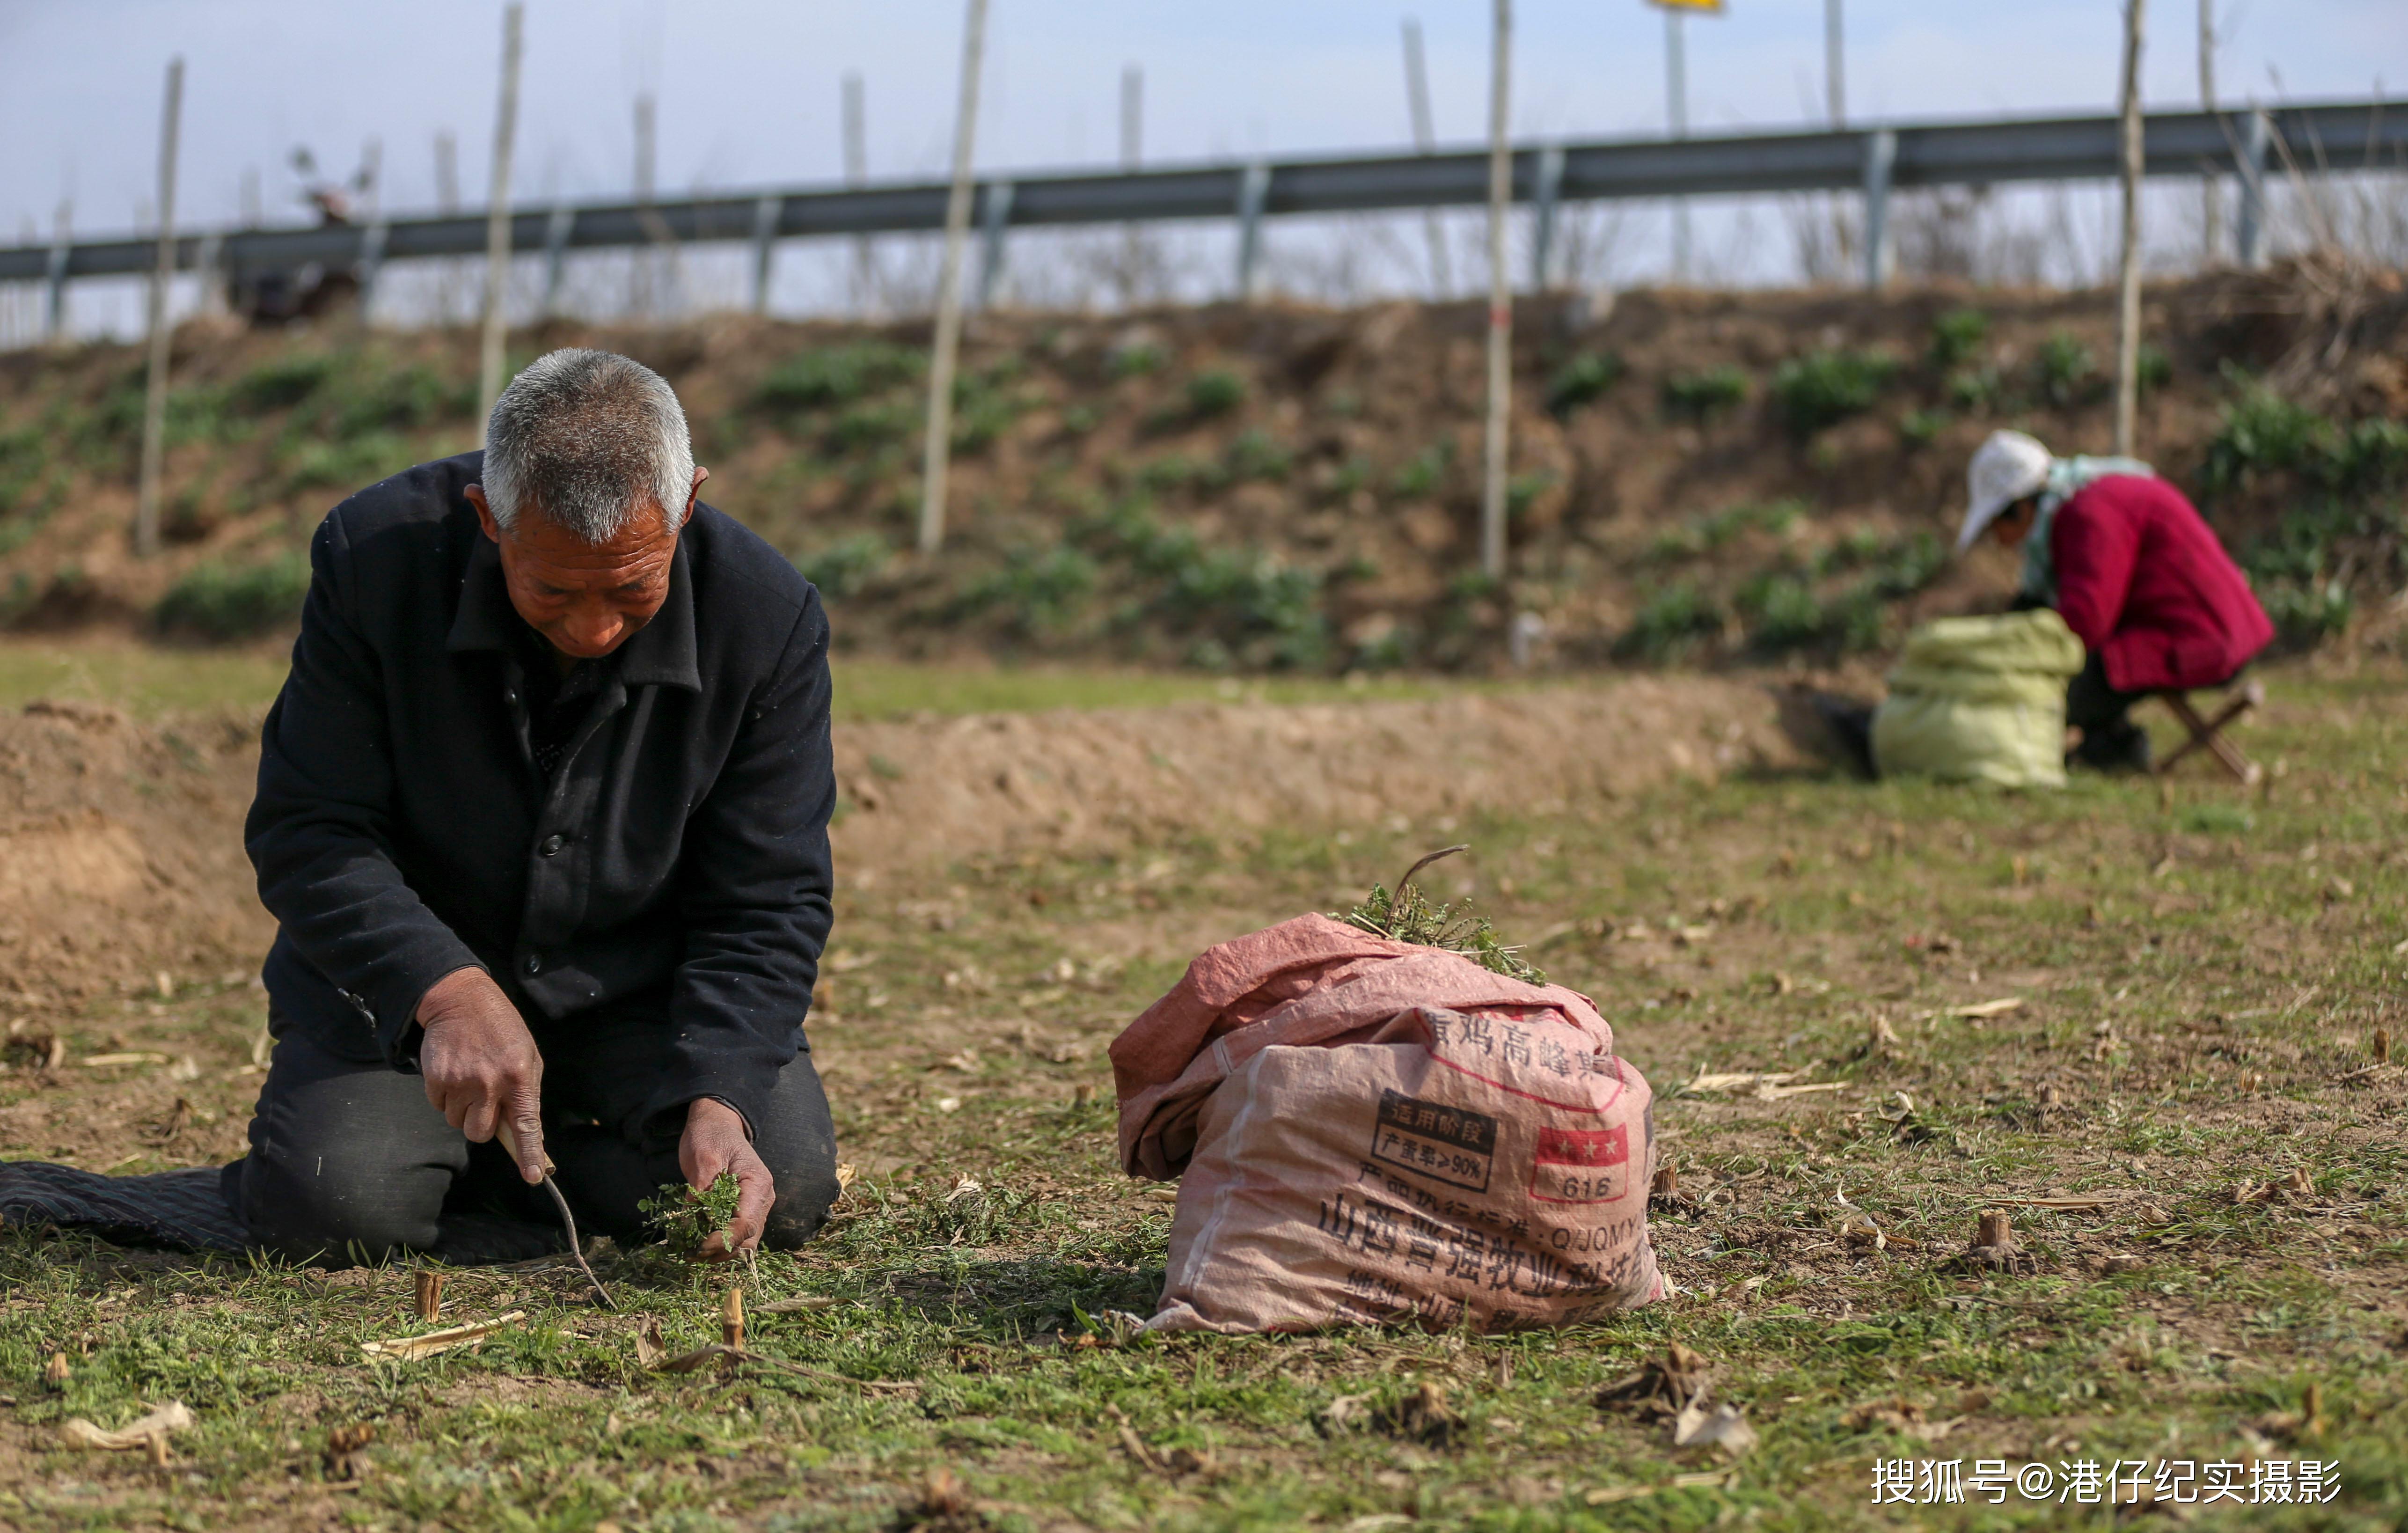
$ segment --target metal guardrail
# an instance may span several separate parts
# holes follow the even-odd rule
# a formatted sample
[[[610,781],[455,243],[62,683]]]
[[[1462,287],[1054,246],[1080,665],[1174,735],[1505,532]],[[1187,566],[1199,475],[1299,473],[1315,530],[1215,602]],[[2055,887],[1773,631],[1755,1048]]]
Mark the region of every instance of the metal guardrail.
[[[1564,202],[1856,190],[1867,198],[1868,279],[1878,281],[1885,200],[1892,188],[2110,179],[2118,174],[2118,120],[2110,115],[2049,119],[1905,123],[1850,130],[1527,145],[1514,151],[1514,197],[1540,212],[1534,279],[1544,279],[1555,208]],[[1128,172],[991,176],[979,183],[977,217],[985,239],[983,290],[1000,270],[1008,229],[1232,217],[1242,226],[1238,290],[1251,292],[1260,218],[1477,206],[1486,201],[1486,152],[1452,152],[1205,165]],[[520,208],[510,216],[512,251],[550,256],[553,296],[566,252],[679,243],[750,241],[756,245],[755,298],[766,293],[769,251],[778,240],[824,236],[940,231],[948,188],[929,182],[848,188],[808,187],[676,200],[570,204]],[[2370,99],[2228,113],[2155,113],[2145,119],[2145,175],[2237,175],[2243,187],[2242,255],[2254,260],[2267,174],[2408,167],[2408,114]],[[196,231],[177,239],[177,269],[212,268],[237,279],[317,266],[359,270],[365,284],[385,261],[481,254],[487,217],[480,212],[308,228]],[[157,240],[139,236],[0,248],[0,279],[49,282],[55,314],[63,283],[79,278],[142,275],[154,268]]]

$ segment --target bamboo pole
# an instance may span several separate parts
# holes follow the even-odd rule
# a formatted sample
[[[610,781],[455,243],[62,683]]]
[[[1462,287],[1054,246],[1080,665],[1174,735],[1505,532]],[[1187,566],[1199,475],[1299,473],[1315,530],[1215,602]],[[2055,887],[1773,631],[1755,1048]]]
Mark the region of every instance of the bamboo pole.
[[[2217,110],[2214,79],[2215,30],[2214,19],[2214,0],[2198,0],[2198,60],[2201,110],[2212,115]],[[2203,265],[2212,265],[2222,256],[2222,204],[2220,176],[2211,167],[2201,173]]]
[[[968,0],[952,181],[948,203],[924,451],[923,498],[918,531],[918,548],[924,554],[939,552],[944,540],[953,380],[961,329],[962,265],[972,197],[971,172],[987,0]]]
[[[1418,19],[1407,17],[1402,23],[1409,110],[1416,151],[1425,155],[1435,152],[1435,138],[1422,33]],[[1454,286],[1442,217],[1436,208],[1424,210],[1425,232],[1429,251],[1433,296],[1442,299],[1452,296]]]
[[[841,138],[845,185],[855,190],[867,183],[865,81],[857,72],[847,73],[841,79]],[[872,243],[868,234],[853,236],[851,278],[851,300],[855,317],[866,317],[873,308],[876,286]]]
[[[2140,98],[2139,71],[2144,31],[2144,0],[2127,0],[2121,93],[2121,210],[2122,246],[2120,255],[2114,451],[2128,457],[2135,451],[2139,331],[2141,319],[2140,226],[2139,195],[2143,159],[2143,129]]]
[[[509,190],[523,41],[523,3],[513,0],[505,10],[502,67],[488,210],[486,270],[483,288],[480,380],[479,446],[484,445],[486,427],[503,384],[507,329],[506,281],[510,255]]]
[[[1507,226],[1512,186],[1510,115],[1511,0],[1494,0],[1493,57],[1488,222],[1488,252],[1490,285],[1487,345],[1487,394],[1481,550],[1483,571],[1495,580],[1506,574],[1506,523],[1510,440],[1512,297],[1507,258]]]
[[[1831,129],[1836,132],[1844,130],[1846,123],[1844,72],[1844,28],[1842,0],[1826,0],[1826,35],[1827,107]]]
[[[633,182],[638,218],[647,234],[646,243],[637,249],[631,266],[630,309],[635,318],[648,321],[655,316],[656,240],[651,233],[658,219],[652,211],[655,170],[655,99],[651,93],[639,93],[635,98],[633,111],[634,168]]]
[[[135,537],[136,554],[147,557],[158,552],[164,458],[164,422],[171,357],[172,327],[167,310],[175,263],[175,199],[184,63],[179,55],[169,62],[166,71],[161,137],[156,263],[149,289],[147,310],[149,351]]]
[[[1665,4],[1667,86],[1668,125],[1670,137],[1677,140],[1687,137],[1685,45],[1685,13],[1679,4]],[[1692,234],[1689,203],[1685,197],[1675,195],[1671,200],[1671,263],[1673,281],[1684,285],[1690,280]]]

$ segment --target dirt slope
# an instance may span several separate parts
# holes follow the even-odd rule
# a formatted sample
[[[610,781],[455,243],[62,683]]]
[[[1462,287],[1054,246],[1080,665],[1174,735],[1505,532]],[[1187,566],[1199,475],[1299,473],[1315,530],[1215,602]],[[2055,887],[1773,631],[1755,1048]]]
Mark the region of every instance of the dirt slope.
[[[999,313],[979,316],[966,343],[950,548],[936,560],[910,556],[925,328],[716,319],[643,332],[553,324],[512,338],[517,357],[572,342],[621,349],[664,371],[685,399],[714,499],[794,556],[831,596],[839,644],[861,653],[1056,653],[1235,669],[1499,666],[1517,613],[1544,619],[1535,663],[1810,656],[1886,644],[1914,617],[1996,598],[2007,567],[1990,552],[1951,566],[1934,543],[1953,529],[1966,454],[1989,429],[2014,424],[2070,452],[2111,446],[2112,294],[1938,289],[1890,294],[1631,292],[1609,300],[1550,295],[1517,308],[1512,578],[1495,586],[1476,573],[1483,309],[1398,303],[1354,311],[1227,306],[1132,316]],[[201,635],[276,628],[298,601],[291,553],[335,499],[389,471],[473,442],[474,337],[464,332],[246,334],[194,323],[178,336],[165,555],[129,556],[141,366],[130,347],[0,355],[0,622],[36,627],[158,620]],[[2408,417],[2408,303],[2398,274],[2304,268],[2202,277],[2149,288],[2141,451],[2200,494],[2227,540],[2243,549],[2324,489],[2288,444],[2259,432],[2213,494],[2201,472],[2250,372],[2264,371],[2334,432]],[[2307,591],[2334,577],[2387,596],[2397,550],[2348,555],[2323,535],[2262,565],[2262,579]],[[2407,452],[2386,437],[2377,480],[2386,491]]]

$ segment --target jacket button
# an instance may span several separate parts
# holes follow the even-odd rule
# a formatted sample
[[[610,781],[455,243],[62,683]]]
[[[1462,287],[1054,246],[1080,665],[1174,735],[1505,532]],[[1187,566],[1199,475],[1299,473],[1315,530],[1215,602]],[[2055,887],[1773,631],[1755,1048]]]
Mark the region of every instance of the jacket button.
[[[538,846],[538,853],[547,858],[554,855],[562,850],[566,843],[566,838],[556,833],[547,837]]]
[[[530,953],[524,959],[523,967],[526,973],[531,976],[538,975],[543,967],[541,954]]]

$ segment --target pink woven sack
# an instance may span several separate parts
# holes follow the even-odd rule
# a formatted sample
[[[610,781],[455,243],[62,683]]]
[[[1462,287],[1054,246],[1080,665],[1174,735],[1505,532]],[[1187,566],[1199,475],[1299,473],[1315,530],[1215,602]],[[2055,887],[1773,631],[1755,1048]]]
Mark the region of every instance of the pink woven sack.
[[[1584,996],[1501,977],[1453,953],[1380,938],[1313,914],[1214,947],[1113,1043],[1124,1165],[1134,1175],[1182,1182],[1156,1329],[1249,1332],[1409,1321],[1434,1327],[1568,1324],[1663,1296],[1644,1218],[1653,1149],[1651,1092],[1639,1072],[1613,1054],[1612,1031]]]

